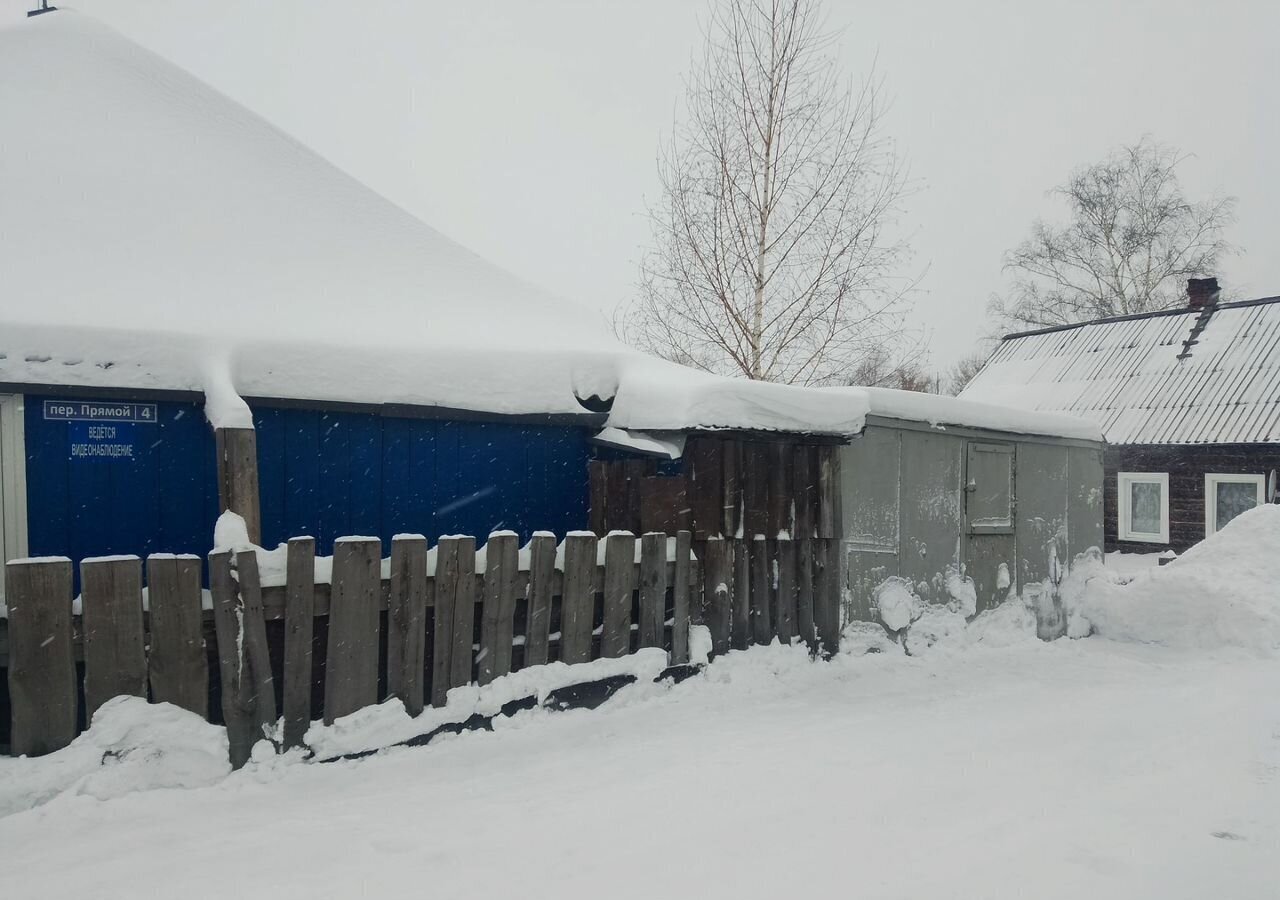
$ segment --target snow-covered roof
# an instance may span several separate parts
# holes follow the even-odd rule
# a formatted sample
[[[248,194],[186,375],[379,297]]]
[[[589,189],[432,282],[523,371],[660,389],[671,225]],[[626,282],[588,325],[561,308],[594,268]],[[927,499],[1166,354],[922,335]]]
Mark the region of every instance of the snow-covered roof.
[[[0,383],[194,391],[204,393],[210,421],[224,425],[251,425],[243,397],[449,407],[504,414],[585,414],[580,398],[612,398],[608,426],[645,432],[706,428],[851,435],[862,429],[873,395],[853,388],[834,392],[712,376],[640,354],[617,341],[597,312],[552,296],[485,261],[350,177],[258,116],[176,66],[84,16],[63,9],[0,31]],[[959,423],[974,410],[936,415],[937,397],[925,417]]]
[[[963,399],[1087,417],[1100,425],[1109,443],[1120,444],[1280,443],[1280,297],[1218,305],[1210,310],[1186,309],[1084,323],[1076,326],[1010,335],[1004,339],[981,372],[960,395]]]

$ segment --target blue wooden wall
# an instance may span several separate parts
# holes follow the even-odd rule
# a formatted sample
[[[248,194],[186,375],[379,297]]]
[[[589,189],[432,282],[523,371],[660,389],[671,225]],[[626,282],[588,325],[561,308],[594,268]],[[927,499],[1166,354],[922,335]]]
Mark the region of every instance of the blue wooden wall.
[[[34,556],[65,555],[77,561],[87,556],[168,552],[207,554],[218,509],[213,435],[199,403],[160,402],[155,423],[132,426],[133,459],[72,458],[70,448],[77,430],[86,424],[44,419],[44,397],[26,395],[24,420],[27,472],[29,554]]]
[[[482,537],[500,528],[516,531],[526,540],[534,529],[562,532],[586,527],[588,501],[587,432],[582,428],[381,417],[367,414],[294,409],[255,408],[264,543],[269,547],[294,535],[311,534],[327,554],[335,537],[352,534],[375,535],[388,542],[395,533],[418,532],[430,537],[458,533]]]
[[[526,539],[533,530],[563,531],[588,527],[588,432],[580,428],[393,418],[373,414],[256,407],[263,541],[267,547],[303,533],[316,537],[321,551],[328,554],[335,536],[376,534],[386,542],[397,532],[423,532],[433,541],[442,534],[465,533],[482,537],[497,529],[512,529]],[[199,403],[158,402],[156,423],[135,425],[133,459],[73,459],[69,450],[78,424],[43,419],[43,397],[28,395],[25,402],[29,544],[31,555],[66,555],[73,559],[117,553],[187,552],[207,554],[218,510],[214,440]]]

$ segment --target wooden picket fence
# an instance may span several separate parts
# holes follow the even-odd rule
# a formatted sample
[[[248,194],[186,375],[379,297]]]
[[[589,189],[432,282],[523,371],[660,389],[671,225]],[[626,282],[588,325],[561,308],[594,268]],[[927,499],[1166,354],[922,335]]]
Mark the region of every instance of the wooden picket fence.
[[[394,538],[385,574],[380,540],[354,537],[335,541],[330,579],[316,581],[317,558],[312,538],[295,538],[287,543],[284,572],[262,575],[258,551],[214,552],[207,558],[211,610],[204,609],[200,558],[157,553],[144,562],[135,556],[87,559],[80,564],[82,613],[73,616],[72,562],[64,558],[11,561],[5,570],[8,618],[0,622],[0,664],[8,668],[11,754],[39,755],[67,745],[77,734],[81,690],[85,722],[110,698],[123,694],[170,702],[227,726],[233,765],[243,765],[255,741],[274,734],[285,748],[300,746],[314,716],[329,722],[390,697],[398,697],[411,715],[444,703],[449,689],[474,682],[484,684],[521,667],[623,656],[641,648],[665,647],[673,665],[689,661],[689,624],[707,625],[715,654],[779,638],[833,651],[839,638],[836,540],[692,540],[688,530],[674,536],[571,533],[559,547],[551,534],[536,534],[523,550],[513,533],[492,534],[479,554],[473,536],[442,537],[433,549],[420,535]]]

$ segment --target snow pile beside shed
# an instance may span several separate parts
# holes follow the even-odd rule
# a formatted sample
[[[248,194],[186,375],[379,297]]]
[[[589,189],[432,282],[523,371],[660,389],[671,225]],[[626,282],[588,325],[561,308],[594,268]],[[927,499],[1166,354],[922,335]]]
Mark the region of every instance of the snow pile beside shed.
[[[1280,588],[1277,584],[1276,560],[1280,550],[1280,505],[1266,504],[1241,514],[1224,528],[1167,565],[1149,569],[1127,579],[1107,572],[1097,554],[1078,562],[1062,587],[1062,597],[1070,617],[1070,633],[1078,637],[1091,632],[1112,640],[1195,649],[1243,648],[1267,656],[1280,656]]]

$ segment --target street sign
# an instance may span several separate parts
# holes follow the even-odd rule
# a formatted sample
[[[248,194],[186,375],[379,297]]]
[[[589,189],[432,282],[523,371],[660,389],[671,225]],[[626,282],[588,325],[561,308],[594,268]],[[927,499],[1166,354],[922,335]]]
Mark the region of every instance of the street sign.
[[[45,400],[43,406],[43,419],[52,421],[133,423],[154,424],[157,420],[157,404],[122,403],[105,401]]]

